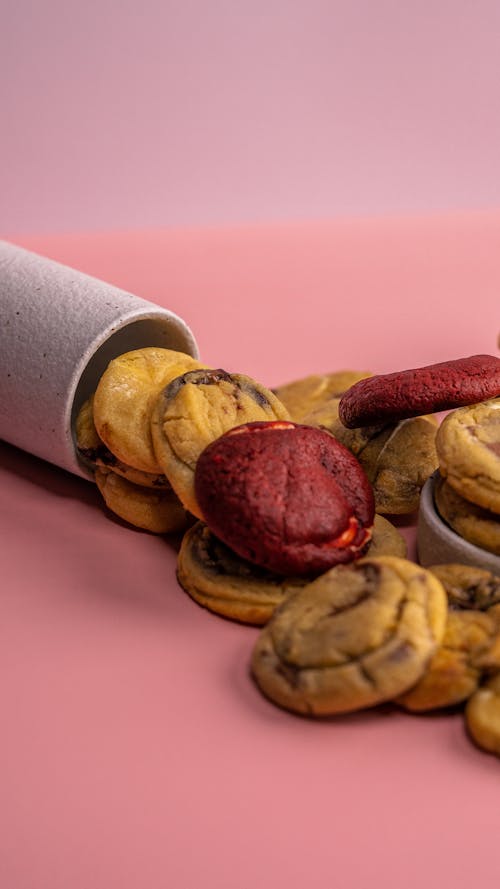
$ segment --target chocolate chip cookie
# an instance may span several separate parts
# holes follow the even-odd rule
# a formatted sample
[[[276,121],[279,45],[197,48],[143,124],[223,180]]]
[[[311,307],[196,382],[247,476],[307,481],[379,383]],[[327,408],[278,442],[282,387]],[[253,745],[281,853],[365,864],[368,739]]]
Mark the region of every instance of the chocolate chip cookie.
[[[289,592],[305,584],[307,580],[277,575],[241,558],[215,536],[203,522],[199,521],[188,530],[184,536],[178,556],[177,575],[180,585],[199,604],[220,615],[249,624],[262,625],[268,621],[276,607],[283,601]]]
[[[468,700],[465,710],[465,719],[468,733],[478,747],[486,751],[500,756],[500,672],[486,681]]]
[[[366,558],[347,566],[337,566],[285,600],[259,635],[252,655],[252,672],[259,687],[266,696],[284,708],[301,713],[320,716],[357,710],[395,698],[417,682],[443,637],[447,610],[446,595],[439,580],[428,571],[406,560],[393,557]]]

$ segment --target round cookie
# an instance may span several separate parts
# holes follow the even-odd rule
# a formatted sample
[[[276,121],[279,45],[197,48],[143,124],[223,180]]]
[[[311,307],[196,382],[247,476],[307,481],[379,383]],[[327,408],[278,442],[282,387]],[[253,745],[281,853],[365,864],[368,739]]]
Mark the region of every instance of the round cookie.
[[[463,609],[464,610],[449,610],[443,639],[424,674],[417,684],[404,695],[399,697],[397,702],[406,709],[416,713],[452,706],[463,702],[475,692],[485,671],[500,670],[500,629],[497,610],[493,609],[489,612]]]
[[[500,756],[500,672],[489,679],[471,696],[466,705],[465,712],[465,721],[469,735],[478,747],[486,751]]]
[[[201,363],[186,354],[166,349],[149,347],[125,353],[111,361],[100,380],[95,393],[93,407],[94,421],[98,435],[116,457],[125,464],[149,473],[162,474],[163,470],[159,464],[154,453],[150,426],[152,409],[160,392],[171,380],[187,371],[204,367]]]
[[[214,533],[242,557],[278,573],[298,576],[318,574],[336,564],[353,560],[363,554],[371,537],[374,513],[373,492],[357,459],[329,434],[321,429],[281,421],[268,423],[249,423],[230,431],[207,447],[199,457],[195,475],[196,496],[205,520]]]
[[[439,428],[436,440],[440,472],[457,492],[467,500],[500,515],[500,397],[456,410],[445,417]]]
[[[409,514],[418,508],[421,490],[426,480],[437,469],[438,461],[435,443],[437,428],[435,417],[428,416],[414,417],[395,424],[366,426],[347,429],[338,416],[339,399],[333,399],[307,416],[304,422],[325,428],[358,458],[373,486],[376,512],[383,514]]]
[[[337,566],[285,600],[259,635],[252,656],[252,672],[261,691],[278,705],[296,712],[313,715],[328,715],[362,709],[392,699],[413,685],[420,678],[443,636],[447,612],[446,596],[442,585],[431,573],[406,560],[387,556],[373,559],[366,558],[347,566]]]
[[[454,563],[433,565],[428,568],[440,581],[445,589],[448,600],[449,608],[456,609],[463,609],[486,610],[500,603],[500,578],[488,571],[471,566]]]
[[[93,418],[93,395],[81,407],[75,422],[75,442],[78,455],[86,465],[94,471],[98,468],[105,469],[110,469],[117,474],[122,476],[135,484],[158,489],[171,489],[166,477],[162,474],[144,472],[128,465],[119,460],[106,446],[97,433]]]
[[[186,528],[189,522],[189,517],[176,496],[172,490],[156,490],[135,484],[109,470],[103,470],[98,469],[95,473],[96,483],[109,510],[133,526],[158,534],[164,534],[182,531]]]
[[[197,603],[222,616],[250,624],[261,625],[267,622],[277,606],[283,601],[289,592],[306,583],[306,579],[288,578],[272,573],[241,558],[213,535],[206,525],[200,521],[191,527],[184,536],[178,556],[177,575],[180,585]]]
[[[434,499],[439,514],[454,531],[466,540],[500,556],[500,517],[493,513],[464,499],[443,477],[437,477],[434,486]]]
[[[360,371],[343,370],[335,372],[311,375],[280,386],[272,390],[288,410],[291,418],[295,422],[304,423],[308,422],[305,418],[312,411],[329,402],[332,398],[337,399],[356,382],[372,375],[367,371]]]
[[[489,355],[477,355],[469,357],[383,375],[374,376],[357,382],[340,398],[339,415],[344,425],[350,428],[384,422],[394,422],[407,418],[473,404],[500,395],[500,359]]]
[[[194,489],[194,473],[199,455],[210,443],[232,428],[248,421],[288,419],[288,412],[273,393],[257,382],[242,374],[230,374],[221,369],[188,372],[178,377],[158,395],[151,417],[151,431],[157,461],[185,507],[198,518],[203,518]]]

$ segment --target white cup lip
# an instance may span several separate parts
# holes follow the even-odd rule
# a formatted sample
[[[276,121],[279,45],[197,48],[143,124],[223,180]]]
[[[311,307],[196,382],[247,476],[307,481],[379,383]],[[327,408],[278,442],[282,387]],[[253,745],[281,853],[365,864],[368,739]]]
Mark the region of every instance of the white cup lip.
[[[434,492],[435,482],[441,473],[437,470],[429,478],[422,488],[420,502],[417,533],[417,549],[420,563],[425,567],[433,564],[458,563],[477,567],[500,576],[500,557],[464,539],[446,524],[437,511],[434,499]]]

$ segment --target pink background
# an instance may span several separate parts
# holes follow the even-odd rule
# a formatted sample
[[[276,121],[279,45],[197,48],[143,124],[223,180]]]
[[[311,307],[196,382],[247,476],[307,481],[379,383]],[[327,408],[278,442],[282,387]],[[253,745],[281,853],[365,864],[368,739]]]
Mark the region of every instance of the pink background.
[[[499,326],[500,245],[500,6],[496,0],[424,0],[420,3],[274,0],[143,0],[16,0],[0,9],[0,234],[175,310],[193,327],[204,360],[273,385],[307,373],[351,367],[383,372],[495,349]],[[472,747],[458,713],[415,718],[389,709],[315,723],[281,712],[263,699],[248,677],[248,661],[256,631],[212,616],[191,602],[175,582],[175,542],[132,530],[106,514],[93,486],[0,442],[0,535],[2,554],[0,641],[0,885],[6,889],[261,889],[469,888],[472,883],[496,886],[500,876],[495,830],[499,820],[497,760]],[[415,556],[413,523],[402,528]]]
[[[93,486],[0,442],[0,539],[2,543],[2,616],[0,622],[1,733],[0,884],[7,889],[166,889],[292,889],[441,888],[499,885],[500,863],[495,837],[499,820],[497,759],[476,749],[467,738],[460,713],[414,717],[389,708],[325,721],[311,721],[280,711],[261,697],[248,675],[249,656],[257,631],[211,615],[191,601],[175,581],[175,542],[130,529],[106,513]],[[438,218],[170,232],[19,238],[19,242],[175,309],[192,325],[205,361],[249,373],[272,385],[309,372],[350,367],[386,371],[496,349],[500,279],[500,213],[483,213]],[[414,557],[414,526],[403,527]]]
[[[492,208],[500,206],[500,4],[495,0],[421,0],[414,2],[355,0],[143,0],[19,0],[3,3],[0,15],[1,116],[0,167],[0,231],[4,234],[138,228],[168,225],[189,225]]]

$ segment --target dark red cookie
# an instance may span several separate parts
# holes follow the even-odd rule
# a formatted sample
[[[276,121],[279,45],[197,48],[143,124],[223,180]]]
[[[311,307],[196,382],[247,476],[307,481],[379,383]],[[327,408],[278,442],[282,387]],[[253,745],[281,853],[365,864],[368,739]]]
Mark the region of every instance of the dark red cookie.
[[[339,563],[348,562],[362,555],[370,541],[374,515],[374,500],[371,486],[360,464],[348,450],[324,430],[284,421],[249,423],[229,431],[207,447],[198,459],[195,475],[196,496],[206,522],[214,534],[240,556],[272,571],[287,575],[316,575]]]
[[[500,358],[488,355],[476,355],[470,357],[363,379],[351,387],[341,398],[339,404],[339,416],[343,424],[349,428],[360,427],[382,422],[394,422],[407,418],[477,403],[500,395]]]

